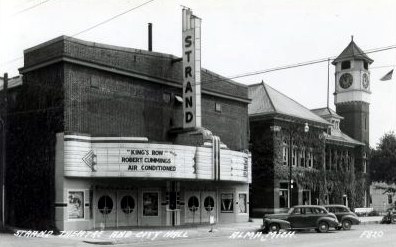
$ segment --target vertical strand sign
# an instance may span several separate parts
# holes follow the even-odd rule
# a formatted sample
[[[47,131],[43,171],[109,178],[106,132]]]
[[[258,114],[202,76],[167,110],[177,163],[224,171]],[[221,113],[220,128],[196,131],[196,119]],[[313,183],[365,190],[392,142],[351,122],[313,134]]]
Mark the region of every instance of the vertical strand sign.
[[[187,8],[183,8],[182,17],[182,27],[183,35],[182,33],[183,55],[183,100],[184,98],[183,107],[183,128],[194,128],[201,127],[201,19],[193,15],[191,10]]]

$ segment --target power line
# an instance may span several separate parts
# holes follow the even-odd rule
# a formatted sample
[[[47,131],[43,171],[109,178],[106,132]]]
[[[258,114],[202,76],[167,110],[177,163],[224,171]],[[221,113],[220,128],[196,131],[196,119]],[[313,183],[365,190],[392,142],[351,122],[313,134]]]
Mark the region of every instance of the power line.
[[[50,1],[52,0],[46,0],[44,1],[39,3],[27,8],[21,10],[16,12],[10,16],[15,16],[22,13],[37,7],[41,5]]]
[[[74,37],[86,32],[87,32],[97,27],[107,23],[115,19],[132,11],[137,9],[154,1],[156,0],[149,0],[139,5],[129,9],[112,17],[101,22],[83,30],[70,36],[70,37]],[[0,64],[0,66],[1,66],[15,62],[20,60],[23,59],[23,56],[20,57],[12,59]],[[51,0],[47,0],[46,2],[50,1]]]
[[[151,2],[156,1],[154,0],[149,0],[137,6],[127,10],[110,18],[103,21],[99,23],[81,31],[73,35],[70,36],[73,37],[74,37],[79,35],[85,32],[87,32],[97,27],[113,20],[134,10],[135,10]]]
[[[385,68],[396,67],[396,64],[390,64],[392,65],[388,65],[378,66],[370,67],[370,69],[374,69]]]
[[[204,82],[222,81],[235,79],[240,78],[257,75],[282,70],[300,67],[310,65],[326,62],[330,59],[330,60],[334,60],[338,56],[333,56],[331,57],[319,59],[293,64],[281,66],[279,66],[267,69],[245,73],[229,77],[224,77],[222,80],[221,78],[210,80]],[[375,48],[364,51],[361,53],[354,54],[354,56],[359,55],[369,54],[372,53],[379,52],[396,48],[396,45],[393,45],[384,47],[376,48]],[[346,56],[342,59],[353,58],[353,56],[352,56]]]

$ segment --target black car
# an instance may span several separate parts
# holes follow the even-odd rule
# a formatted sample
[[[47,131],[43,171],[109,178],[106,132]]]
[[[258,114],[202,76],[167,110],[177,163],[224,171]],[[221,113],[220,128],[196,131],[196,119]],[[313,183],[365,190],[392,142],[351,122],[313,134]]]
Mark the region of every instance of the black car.
[[[387,224],[396,223],[396,207],[392,207],[392,208],[387,209],[387,213],[386,214],[383,218],[380,223],[383,224]]]
[[[281,229],[293,230],[308,229],[314,229],[318,232],[327,232],[330,227],[335,228],[340,226],[339,222],[334,214],[328,212],[324,207],[321,206],[303,205],[292,207],[287,213],[279,214],[273,214],[265,215],[263,219],[263,224],[262,228],[264,232],[277,232]]]
[[[360,224],[360,221],[357,215],[351,211],[350,210],[349,208],[343,205],[324,205],[325,208],[331,213],[335,214],[338,220],[341,224],[342,225],[336,228],[338,230],[342,229],[346,230],[350,230],[352,225],[356,225]]]

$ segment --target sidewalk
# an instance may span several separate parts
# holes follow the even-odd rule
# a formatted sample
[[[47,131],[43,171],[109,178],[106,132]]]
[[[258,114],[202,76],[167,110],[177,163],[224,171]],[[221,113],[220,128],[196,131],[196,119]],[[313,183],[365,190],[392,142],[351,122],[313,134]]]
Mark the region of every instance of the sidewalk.
[[[229,236],[236,232],[243,232],[256,233],[261,227],[262,219],[253,219],[251,222],[224,224],[217,224],[212,227],[208,225],[182,226],[178,227],[155,227],[145,228],[107,229],[102,232],[99,237],[92,238],[80,237],[72,237],[72,239],[80,240],[87,243],[104,245],[119,244],[139,244],[166,241],[173,240],[193,240],[216,237]],[[63,237],[61,236],[52,236],[55,237]]]

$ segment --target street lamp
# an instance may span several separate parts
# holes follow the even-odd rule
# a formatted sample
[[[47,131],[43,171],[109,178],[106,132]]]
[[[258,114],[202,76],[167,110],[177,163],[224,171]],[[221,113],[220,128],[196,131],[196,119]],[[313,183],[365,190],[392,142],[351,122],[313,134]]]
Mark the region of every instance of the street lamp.
[[[290,129],[285,130],[289,132],[289,150],[288,154],[289,172],[289,177],[288,196],[288,207],[291,208],[292,200],[292,196],[293,182],[294,182],[292,178],[292,164],[293,140],[293,135],[297,132],[298,128],[288,128]],[[271,126],[271,130],[278,132],[281,131],[281,127],[279,126]],[[308,123],[305,123],[304,127],[304,131],[305,133],[309,132],[309,127]]]

